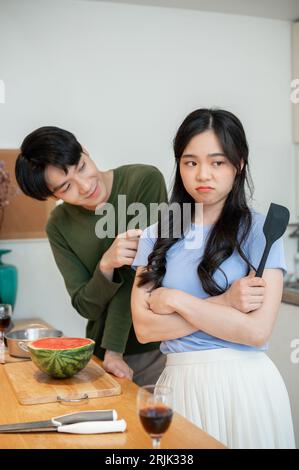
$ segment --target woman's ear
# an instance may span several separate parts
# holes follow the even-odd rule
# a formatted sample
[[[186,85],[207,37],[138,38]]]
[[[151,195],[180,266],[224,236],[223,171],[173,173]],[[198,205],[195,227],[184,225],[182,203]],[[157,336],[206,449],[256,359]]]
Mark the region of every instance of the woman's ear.
[[[240,166],[240,173],[243,169],[244,165],[244,161],[242,158]]]

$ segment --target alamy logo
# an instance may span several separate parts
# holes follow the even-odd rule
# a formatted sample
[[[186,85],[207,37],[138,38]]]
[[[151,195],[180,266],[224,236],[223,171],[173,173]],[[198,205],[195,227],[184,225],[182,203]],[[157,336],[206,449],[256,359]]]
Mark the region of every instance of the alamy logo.
[[[184,246],[188,249],[197,249],[201,246],[203,239],[203,205],[200,203],[195,203],[193,210],[191,203],[185,203],[181,206],[177,203],[168,204],[164,202],[160,203],[151,203],[148,205],[138,202],[134,202],[128,205],[126,195],[118,195],[118,199],[116,207],[110,203],[101,204],[95,209],[95,214],[101,216],[95,226],[95,234],[99,239],[108,238],[114,238],[119,234],[123,234],[129,230],[139,228],[143,230],[149,225],[154,224],[158,219],[158,213],[161,215],[160,231],[159,238],[167,238],[171,237],[181,239],[183,230],[184,234]],[[192,222],[193,217],[196,222],[196,226]]]
[[[298,339],[293,339],[290,344],[290,347],[294,350],[292,350],[290,358],[292,363],[294,364],[298,364],[299,362],[299,339],[297,338]]]
[[[5,84],[3,80],[0,80],[0,104],[4,104],[5,102]]]

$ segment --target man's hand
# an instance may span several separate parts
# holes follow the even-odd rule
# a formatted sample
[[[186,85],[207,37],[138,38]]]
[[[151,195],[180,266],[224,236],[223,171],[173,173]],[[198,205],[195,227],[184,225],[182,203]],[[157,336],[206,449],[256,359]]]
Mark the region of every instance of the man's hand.
[[[123,359],[122,354],[112,351],[106,350],[103,364],[104,368],[107,372],[111,373],[117,377],[122,378],[126,378],[132,381],[133,375],[133,371],[126,363]]]
[[[227,304],[231,306],[244,313],[248,313],[252,311],[256,310],[262,306],[264,299],[265,289],[266,283],[264,279],[255,276],[255,272],[251,271],[249,275],[234,281],[230,288],[225,292],[224,296]]]
[[[152,292],[147,301],[148,301],[149,307],[154,313],[161,314],[169,314],[174,313],[174,309],[171,306],[170,300],[170,296],[175,294],[175,289],[172,289],[161,287],[152,291]]]
[[[113,270],[120,267],[124,265],[131,265],[135,257],[137,251],[139,239],[143,231],[139,229],[131,229],[124,233],[118,235],[108,250],[104,254],[101,259],[99,266],[100,270],[105,274],[113,274]]]

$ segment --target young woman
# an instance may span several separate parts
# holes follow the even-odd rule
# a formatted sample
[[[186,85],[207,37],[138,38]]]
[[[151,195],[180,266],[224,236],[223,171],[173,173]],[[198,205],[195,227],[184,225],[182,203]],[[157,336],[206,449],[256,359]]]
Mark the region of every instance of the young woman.
[[[263,252],[265,241],[263,233],[264,216],[250,209],[246,200],[245,183],[251,188],[248,166],[248,148],[242,124],[232,113],[222,110],[199,109],[188,115],[177,132],[174,142],[176,173],[171,200],[183,207],[184,202],[191,204],[192,220],[188,228],[182,224],[180,236],[173,235],[173,229],[177,224],[173,212],[169,211],[168,220],[171,235],[162,238],[164,218],[143,232],[133,265],[137,270],[131,301],[134,326],[139,341],[144,343],[161,340],[161,351],[167,355],[166,367],[157,383],[173,386],[174,392],[174,409],[231,448],[291,448],[295,446],[289,399],[283,380],[275,366],[265,353],[280,305],[285,267],[282,238],[273,244],[262,279],[254,276]],[[186,243],[191,233],[203,232],[202,242],[195,249]],[[198,220],[195,202],[202,204],[203,218]]]

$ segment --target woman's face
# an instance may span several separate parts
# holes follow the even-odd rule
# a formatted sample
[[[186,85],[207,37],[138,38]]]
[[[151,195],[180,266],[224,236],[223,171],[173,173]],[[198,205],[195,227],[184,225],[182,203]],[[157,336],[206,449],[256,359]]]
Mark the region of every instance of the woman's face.
[[[234,184],[236,169],[225,155],[216,135],[213,130],[208,130],[193,137],[186,147],[180,160],[180,173],[185,189],[196,202],[206,205],[223,205]]]

